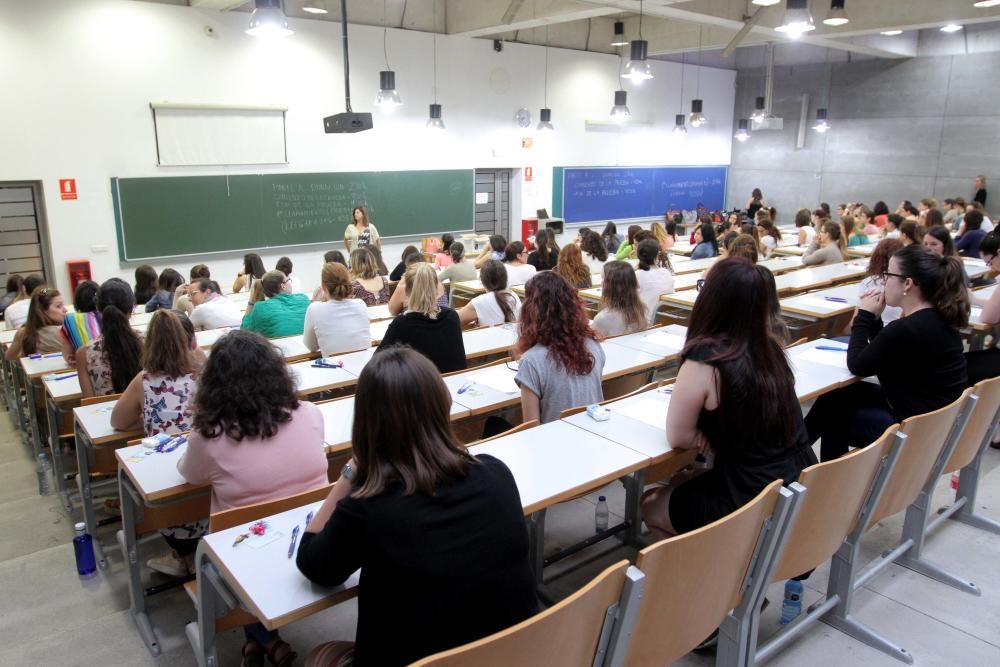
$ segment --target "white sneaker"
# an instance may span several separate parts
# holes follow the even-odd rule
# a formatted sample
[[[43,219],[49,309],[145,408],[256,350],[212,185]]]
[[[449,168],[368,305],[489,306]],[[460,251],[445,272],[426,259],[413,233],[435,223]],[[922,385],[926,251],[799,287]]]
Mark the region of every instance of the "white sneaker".
[[[160,573],[175,577],[182,577],[187,576],[190,572],[187,562],[182,558],[177,557],[175,554],[171,553],[163,556],[147,560],[146,565],[151,569]]]

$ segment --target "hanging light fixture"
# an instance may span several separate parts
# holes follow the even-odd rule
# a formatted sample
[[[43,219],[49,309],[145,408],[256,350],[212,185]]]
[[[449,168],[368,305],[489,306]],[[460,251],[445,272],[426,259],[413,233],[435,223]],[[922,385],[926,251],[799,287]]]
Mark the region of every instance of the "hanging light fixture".
[[[961,25],[951,23],[953,24],[948,24],[940,28],[940,32],[951,33],[961,31],[964,27]]]
[[[881,31],[880,34],[884,36],[897,36],[903,34],[903,30],[897,29],[890,29],[892,30]]]
[[[699,39],[698,62],[698,67],[696,79],[696,95],[691,104],[691,113],[689,119],[690,125],[695,128],[700,127],[706,123],[707,119],[703,113],[703,101],[700,97],[700,79],[701,59],[702,37],[702,26],[699,26]]]
[[[292,30],[288,28],[287,20],[281,6],[281,0],[255,0],[255,7],[251,14],[249,28],[245,31],[247,35],[264,37],[277,36],[287,36],[293,34]]]
[[[824,24],[830,26],[839,26],[847,24],[849,20],[846,10],[845,5],[846,0],[831,0],[831,7],[826,17],[823,21]]]
[[[815,123],[812,127],[813,130],[822,134],[826,132],[830,129],[827,119],[827,108],[818,108],[816,114],[816,119]]]
[[[765,118],[767,114],[766,111],[766,97],[759,96],[755,98],[755,107],[750,116],[750,120],[761,120]]]
[[[772,6],[780,3],[782,0],[752,0],[752,4],[760,6]]]
[[[733,137],[742,143],[746,141],[750,138],[749,119],[740,119],[738,122],[738,129]]]
[[[545,35],[545,53],[544,76],[543,99],[543,108],[540,109],[539,118],[539,122],[537,126],[537,131],[552,131],[554,128],[551,122],[551,110],[547,104],[547,91],[548,59],[549,52],[548,43],[548,27],[546,24]]]
[[[610,112],[611,120],[620,123],[626,122],[631,116],[630,110],[627,106],[627,91],[620,89],[614,92],[614,105]]]
[[[386,69],[379,72],[379,90],[376,96],[375,105],[385,110],[391,110],[401,105],[401,99],[395,85],[395,73],[390,67],[387,54],[387,32],[386,9],[386,0],[383,0],[383,49],[386,65]]]
[[[437,70],[436,45],[437,33],[435,32],[432,37],[433,49],[433,95],[434,101],[429,107],[429,117],[425,127],[430,130],[441,131],[445,130],[445,125],[442,118],[442,106],[437,101]],[[434,22],[435,30],[437,25],[436,14],[437,3],[435,1],[434,6]]]
[[[303,5],[302,10],[307,13],[320,15],[329,13],[322,0],[307,0]]]
[[[1000,5],[1000,0],[979,0],[975,2],[974,1],[973,6],[977,8],[986,8],[995,6]]]
[[[624,21],[614,21],[613,38],[610,45],[614,47],[618,47],[628,45],[628,41],[625,37],[625,26]]]
[[[429,118],[426,124],[426,128],[434,130],[445,130],[445,125],[442,118],[442,105],[435,103],[429,104]]]
[[[792,39],[796,38],[809,31],[815,30],[815,25],[811,14],[808,8],[808,0],[787,0],[786,8],[782,24],[775,28],[776,31],[787,33]]]
[[[675,125],[673,129],[673,134],[680,136],[687,136],[687,129],[685,125],[686,116],[682,113],[675,116]]]
[[[648,42],[642,38],[642,31],[641,33],[643,10],[643,2],[640,0],[639,35],[639,39],[631,41],[630,46],[630,61],[626,64],[624,73],[621,76],[630,80],[635,84],[639,84],[646,80],[653,78],[651,63],[647,60],[648,48]]]

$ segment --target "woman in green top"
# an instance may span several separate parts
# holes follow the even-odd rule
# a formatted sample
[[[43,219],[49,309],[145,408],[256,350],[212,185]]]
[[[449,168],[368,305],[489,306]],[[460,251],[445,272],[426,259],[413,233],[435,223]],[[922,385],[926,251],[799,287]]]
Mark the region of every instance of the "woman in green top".
[[[847,246],[853,246],[869,244],[870,240],[864,231],[865,227],[863,221],[850,215],[845,215],[843,219],[843,225],[845,230],[850,230]]]
[[[261,280],[265,300],[249,304],[241,328],[257,332],[269,338],[275,338],[303,334],[305,314],[310,302],[309,297],[304,294],[294,294],[290,292],[291,284],[287,276],[282,271],[268,271]]]
[[[633,251],[635,246],[635,236],[643,229],[637,225],[631,225],[628,229],[627,239],[624,243],[620,244],[615,254],[615,259],[620,260],[626,260],[634,257]]]

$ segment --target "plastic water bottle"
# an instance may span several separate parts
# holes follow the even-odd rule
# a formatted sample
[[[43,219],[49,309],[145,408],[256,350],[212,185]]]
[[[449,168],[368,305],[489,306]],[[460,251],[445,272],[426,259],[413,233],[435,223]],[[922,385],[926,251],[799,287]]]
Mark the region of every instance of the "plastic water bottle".
[[[804,593],[804,587],[801,581],[793,580],[788,580],[786,583],[780,621],[782,625],[788,624],[800,615],[802,610],[802,600]]]
[[[86,531],[86,525],[83,521],[75,524],[76,535],[73,540],[77,572],[82,577],[88,577],[92,575],[96,572],[96,561],[93,546],[92,537]]]
[[[595,511],[595,533],[599,533],[608,529],[609,521],[609,512],[605,496],[599,496]]]
[[[51,484],[52,466],[47,455],[44,451],[38,454],[36,470],[38,478],[39,495],[49,495],[51,492]]]

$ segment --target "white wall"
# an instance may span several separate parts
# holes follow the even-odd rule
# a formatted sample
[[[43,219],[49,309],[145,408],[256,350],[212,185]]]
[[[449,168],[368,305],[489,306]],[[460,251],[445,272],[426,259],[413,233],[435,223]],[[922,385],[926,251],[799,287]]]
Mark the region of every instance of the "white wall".
[[[669,133],[679,109],[680,64],[653,61],[656,78],[640,87],[627,85],[633,119],[653,125],[614,132],[586,132],[584,119],[606,119],[618,81],[616,57],[558,49],[549,50],[548,101],[557,131],[531,149],[521,149],[521,137],[534,133],[513,129],[515,109],[527,106],[535,117],[542,104],[544,51],[540,47],[507,43],[499,55],[488,40],[438,36],[438,100],[443,106],[447,132],[432,138],[423,128],[432,94],[431,34],[390,29],[387,48],[404,106],[389,115],[375,110],[375,130],[354,135],[325,135],[321,118],[344,109],[339,23],[293,19],[294,36],[270,42],[243,34],[249,16],[127,0],[34,0],[6,4],[0,16],[0,62],[6,63],[0,111],[0,180],[42,180],[57,284],[66,286],[65,260],[90,258],[96,279],[130,275],[135,265],[119,263],[109,184],[110,178],[228,173],[342,171],[533,166],[534,182],[521,184],[515,216],[550,206],[552,165],[729,164],[735,91],[734,72],[701,67],[700,91],[710,123],[679,142]],[[149,102],[165,100],[179,102],[287,105],[288,165],[229,168],[157,168]],[[350,26],[353,109],[371,110],[382,62],[382,29]],[[317,284],[322,252],[343,242],[332,238],[330,246],[305,246],[261,252],[269,268],[277,257],[287,253],[307,287]],[[224,283],[241,265],[240,256],[230,254],[171,261],[183,273],[200,258]],[[79,201],[59,200],[59,178],[77,178]],[[683,111],[688,112],[696,87],[696,66],[686,67]],[[392,265],[404,244],[402,240],[385,245],[386,262]],[[204,26],[212,26],[215,36],[206,36]]]

